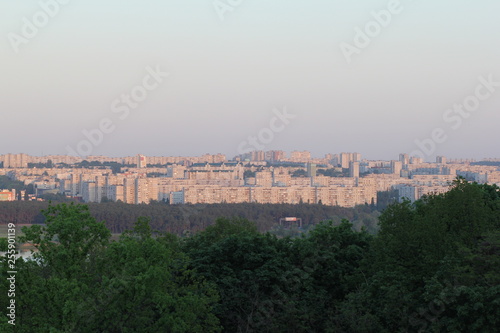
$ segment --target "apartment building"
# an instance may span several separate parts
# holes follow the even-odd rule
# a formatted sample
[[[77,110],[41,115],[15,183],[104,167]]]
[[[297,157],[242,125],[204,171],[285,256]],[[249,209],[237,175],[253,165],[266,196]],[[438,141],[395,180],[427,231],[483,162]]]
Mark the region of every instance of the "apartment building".
[[[292,152],[291,159],[286,160],[284,152],[280,151],[264,152],[264,158],[299,163],[293,166],[269,166],[267,162],[254,162],[249,165],[226,160],[224,155],[204,155],[200,157],[147,157],[147,162],[159,166],[152,169],[140,163],[137,156],[126,158],[110,158],[103,156],[89,156],[87,160],[124,162],[134,166],[122,168],[118,174],[112,174],[112,169],[100,168],[25,168],[26,163],[42,163],[50,159],[54,161],[71,161],[74,157],[48,156],[37,158],[21,154],[0,156],[0,160],[9,164],[0,170],[0,174],[35,186],[39,194],[56,191],[69,196],[80,198],[86,202],[100,202],[105,199],[133,204],[148,203],[152,200],[168,200],[172,203],[233,203],[248,202],[271,203],[318,203],[350,207],[361,204],[376,202],[377,191],[398,190],[401,198],[406,197],[415,200],[428,193],[442,193],[447,191],[451,182],[459,175],[463,176],[472,181],[495,183],[500,183],[500,168],[496,166],[475,165],[465,161],[447,161],[445,157],[439,157],[435,163],[424,163],[416,159],[409,159],[407,154],[401,154],[398,161],[364,161],[360,164],[361,155],[357,153],[342,153],[338,155],[328,155],[323,159],[311,159],[309,152]],[[317,174],[315,163],[326,162],[320,168],[330,167],[328,163],[348,164],[350,177],[329,177]],[[292,177],[293,171],[305,168],[309,177]],[[246,171],[255,172],[255,177],[244,177]],[[361,167],[370,174],[359,177]]]

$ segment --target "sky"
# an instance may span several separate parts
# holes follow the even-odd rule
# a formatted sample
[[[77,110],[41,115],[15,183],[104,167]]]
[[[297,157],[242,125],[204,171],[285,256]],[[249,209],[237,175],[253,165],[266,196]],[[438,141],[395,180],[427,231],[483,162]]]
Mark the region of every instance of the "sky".
[[[399,153],[411,153],[431,162],[438,155],[456,158],[500,157],[500,25],[498,0],[469,1],[465,0],[362,0],[129,0],[58,0],[18,1],[0,0],[0,154],[25,153],[36,156],[54,154],[128,156],[139,154],[150,156],[195,156],[207,153],[224,153],[230,158],[251,149],[272,150],[308,150],[317,158],[329,153],[358,152],[368,159],[397,159]]]

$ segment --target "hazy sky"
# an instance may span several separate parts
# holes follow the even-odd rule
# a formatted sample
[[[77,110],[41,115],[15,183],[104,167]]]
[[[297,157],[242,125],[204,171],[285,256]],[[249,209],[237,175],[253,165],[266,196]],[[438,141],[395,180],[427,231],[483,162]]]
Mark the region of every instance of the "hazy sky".
[[[423,151],[428,161],[436,155],[477,158],[500,157],[500,82],[500,53],[500,0],[413,0],[390,1],[361,0],[141,0],[54,0],[24,1],[0,0],[0,96],[1,132],[0,153],[68,154],[69,148],[94,155],[128,156],[140,153],[153,156],[196,155],[221,152],[232,158],[251,136],[257,137],[257,144],[265,150],[310,150],[314,156],[355,150],[370,159],[396,159],[400,152]],[[276,118],[276,112],[285,110],[295,118],[286,119],[287,124]],[[465,102],[471,111],[446,111]],[[157,80],[149,73],[157,70],[170,74]],[[94,143],[90,143],[82,131],[92,132]],[[122,98],[135,93],[128,105]],[[106,132],[101,135],[95,131],[101,124]],[[415,140],[425,143],[420,149]],[[367,29],[369,35],[359,35]]]

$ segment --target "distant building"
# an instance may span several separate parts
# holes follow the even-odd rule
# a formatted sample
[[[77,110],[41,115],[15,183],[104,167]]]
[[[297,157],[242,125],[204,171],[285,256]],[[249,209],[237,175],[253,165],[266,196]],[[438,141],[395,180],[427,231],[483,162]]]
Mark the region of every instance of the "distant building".
[[[349,164],[349,177],[359,178],[360,167],[360,163],[359,162],[351,161]]]
[[[131,204],[135,204],[136,193],[135,184],[135,178],[125,178],[124,180],[123,195],[123,201],[126,203]]]
[[[408,200],[411,202],[417,201],[418,197],[418,192],[417,187],[405,184],[400,184],[402,185],[396,185],[392,187],[397,190],[398,190],[398,200],[399,202],[403,202],[404,200]]]
[[[254,161],[264,161],[265,159],[265,153],[266,152],[258,150],[260,151],[252,151],[251,154],[251,160]]]
[[[120,201],[124,202],[124,185],[118,185],[111,185],[108,187],[107,196],[109,200],[114,201]]]
[[[256,173],[256,186],[266,186],[264,187],[272,186],[273,182],[273,173],[270,171],[262,171]]]
[[[185,203],[184,196],[184,191],[174,191],[176,192],[172,192],[171,191],[169,201],[170,199],[170,204],[183,204]]]
[[[340,154],[340,164],[342,168],[347,169],[349,168],[350,162],[360,162],[361,160],[361,154],[359,153],[346,153],[344,152]]]
[[[307,169],[307,177],[316,177],[317,173],[317,168],[316,164],[312,163],[307,163],[306,167]]]
[[[0,190],[0,201],[15,201],[16,195],[15,190],[10,191],[8,190]]]
[[[401,153],[400,155],[399,153],[399,160],[402,164],[403,165],[408,165],[409,163],[409,155],[405,153]]]
[[[335,166],[337,166],[341,164],[340,160],[340,156],[337,154],[333,155],[333,156],[331,160],[331,164]]]
[[[309,162],[311,159],[311,153],[308,151],[292,151],[290,157],[290,161],[293,162]]]
[[[158,200],[158,184],[156,178],[135,178],[135,204],[140,204],[144,203],[149,204],[151,200]]]
[[[174,164],[174,165],[167,167],[167,177],[169,177],[175,179],[183,179],[185,178],[186,168],[185,166]]]
[[[97,201],[96,190],[96,186],[95,182],[83,182],[82,187],[82,200],[87,203],[90,202],[99,202]]]
[[[268,161],[273,162],[277,162],[281,161],[285,159],[286,155],[284,151],[278,151],[275,150],[271,151],[267,151],[265,154],[267,162]]]
[[[147,166],[147,160],[146,156],[142,155],[138,155],[137,158],[137,168],[146,168]]]
[[[469,171],[458,171],[457,170],[456,175],[464,178],[468,181],[471,181],[479,183],[487,183],[488,181],[488,174],[486,173],[475,172]]]
[[[25,154],[8,154],[0,156],[0,162],[4,161],[4,168],[27,168],[29,161],[29,156]]]
[[[391,173],[396,175],[400,175],[402,170],[403,162],[399,161],[391,161]]]
[[[447,162],[447,158],[444,156],[437,156],[436,159],[436,163],[441,164],[446,164]]]
[[[411,157],[410,160],[410,164],[422,164],[423,162],[423,158],[417,157]]]
[[[301,228],[302,226],[302,220],[301,218],[293,217],[287,217],[283,218],[280,218],[279,222],[280,224],[280,226],[282,226],[286,228],[290,228],[294,226]]]

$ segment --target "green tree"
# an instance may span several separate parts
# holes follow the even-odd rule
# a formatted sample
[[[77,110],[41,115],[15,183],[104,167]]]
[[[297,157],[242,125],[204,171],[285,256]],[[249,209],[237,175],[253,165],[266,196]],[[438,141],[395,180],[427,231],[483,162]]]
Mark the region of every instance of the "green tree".
[[[205,282],[188,269],[189,258],[180,251],[179,241],[172,235],[155,236],[149,225],[149,220],[142,218],[138,220],[133,231],[127,232],[117,242],[110,242],[110,233],[103,223],[97,222],[90,214],[86,206],[61,204],[44,210],[47,226],[37,225],[23,229],[25,235],[23,240],[35,244],[39,251],[34,260],[18,260],[16,267],[18,272],[16,282],[16,331],[21,332],[216,332],[220,330],[218,319],[212,312],[213,305],[217,302],[218,296],[213,286]],[[6,260],[2,258],[0,291],[5,294],[8,287],[5,277],[7,270]],[[5,310],[8,301],[2,297],[0,304]],[[8,324],[0,323],[6,329]]]
[[[270,234],[259,234],[252,228],[242,227],[241,222],[219,220],[215,226],[185,241],[186,251],[192,259],[193,268],[208,280],[216,284],[222,299],[216,308],[216,312],[225,330],[229,332],[253,331],[258,332],[295,332],[328,331],[332,326],[331,316],[335,314],[335,310],[349,292],[354,289],[362,275],[359,271],[359,264],[368,251],[372,236],[364,231],[358,232],[354,231],[351,224],[345,221],[339,226],[334,226],[331,221],[320,223],[302,238],[279,238]],[[222,228],[225,223],[230,228]]]
[[[355,291],[364,279],[364,273],[361,269],[360,264],[367,255],[373,238],[364,230],[357,232],[353,230],[353,225],[344,219],[337,227],[332,221],[324,221],[317,225],[304,237],[294,241],[292,255],[297,266],[304,272],[303,285],[300,298],[302,302],[303,311],[307,314],[303,319],[307,322],[309,330],[326,332],[340,330],[336,323],[337,309],[351,291]]]
[[[287,254],[288,246],[284,240],[279,240],[274,235],[243,232],[230,235],[206,246],[201,243],[189,243],[188,254],[193,258],[192,265],[195,270],[209,281],[216,283],[221,299],[215,310],[226,332],[277,332],[294,331],[301,326],[299,312],[295,310],[298,299],[291,290],[295,283],[300,283],[300,271],[292,266]]]
[[[204,231],[186,240],[187,244],[186,248],[196,248],[205,246],[209,246],[232,235],[245,234],[258,234],[256,224],[244,218],[227,218],[221,217],[216,219],[215,224],[207,227]]]
[[[32,242],[39,251],[35,256],[39,260],[51,268],[54,273],[64,278],[81,277],[85,271],[85,267],[88,263],[88,258],[102,249],[108,244],[111,234],[103,222],[97,222],[91,215],[88,209],[88,206],[70,203],[72,204],[61,204],[54,206],[50,206],[42,212],[45,218],[46,226],[38,225],[23,228],[24,235],[21,239],[22,242]]]
[[[177,251],[176,238],[168,235],[160,238],[154,238],[147,219],[139,219],[133,231],[124,233],[119,242],[110,243],[103,256],[103,263],[105,274],[100,284],[99,295],[89,300],[89,308],[98,310],[87,316],[87,326],[102,331],[121,332],[219,332],[219,323],[217,318],[212,312],[212,308],[218,297],[214,288],[195,275],[187,266],[189,262],[185,255]]]
[[[294,171],[291,176],[294,177],[304,177],[308,174],[307,173],[305,169],[298,169]]]
[[[425,331],[493,331],[500,313],[498,287],[499,275],[497,253],[500,213],[499,187],[492,185],[482,185],[458,179],[447,193],[426,196],[413,204],[407,202],[392,204],[380,215],[380,231],[373,243],[373,250],[363,265],[369,273],[367,280],[360,289],[350,294],[340,308],[345,329],[353,331],[372,331],[357,325],[351,318],[355,317],[370,319],[377,331],[406,331],[410,332]]]
[[[3,238],[0,238],[0,251],[2,252],[4,252],[8,251],[8,240],[9,239],[1,237]]]

